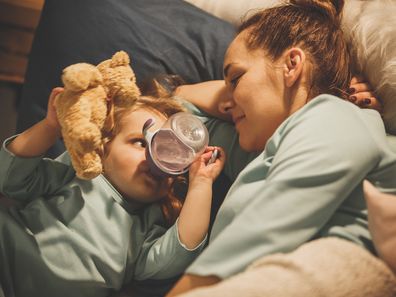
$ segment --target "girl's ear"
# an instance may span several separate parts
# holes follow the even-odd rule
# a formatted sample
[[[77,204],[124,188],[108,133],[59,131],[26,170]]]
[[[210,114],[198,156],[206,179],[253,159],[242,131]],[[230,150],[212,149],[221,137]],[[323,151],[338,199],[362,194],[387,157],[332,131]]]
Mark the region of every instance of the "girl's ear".
[[[305,54],[303,50],[299,48],[292,48],[288,50],[287,51],[285,55],[285,66],[284,77],[285,83],[287,87],[292,87],[295,83],[301,76],[302,75],[305,62],[306,58]]]

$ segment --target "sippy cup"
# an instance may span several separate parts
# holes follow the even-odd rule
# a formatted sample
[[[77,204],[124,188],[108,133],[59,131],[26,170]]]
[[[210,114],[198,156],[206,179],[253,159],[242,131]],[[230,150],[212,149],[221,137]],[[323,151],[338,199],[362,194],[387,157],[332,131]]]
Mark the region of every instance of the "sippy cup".
[[[147,141],[146,156],[150,166],[150,171],[157,176],[173,176],[182,174],[188,171],[190,165],[199,155],[203,153],[208,144],[209,138],[208,132],[204,124],[195,116],[186,112],[179,112],[170,117],[159,130],[153,132],[147,131],[154,123],[154,119],[148,119],[143,126],[143,133]]]

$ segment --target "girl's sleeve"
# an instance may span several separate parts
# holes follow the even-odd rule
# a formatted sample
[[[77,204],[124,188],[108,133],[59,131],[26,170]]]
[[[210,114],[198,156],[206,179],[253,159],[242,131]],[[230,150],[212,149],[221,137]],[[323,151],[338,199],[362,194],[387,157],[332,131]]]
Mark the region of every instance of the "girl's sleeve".
[[[53,193],[68,182],[74,177],[75,173],[73,169],[70,165],[53,160],[40,157],[28,158],[19,157],[15,155],[7,149],[7,144],[13,140],[16,136],[6,139],[0,151],[0,192],[9,197],[26,203],[35,197],[43,197]]]
[[[173,277],[182,274],[185,270],[201,252],[205,246],[207,238],[205,236],[204,240],[193,249],[188,249],[180,240],[178,233],[177,221],[172,227],[165,231],[164,226],[156,225],[150,231],[144,241],[140,253],[136,262],[136,266],[134,276],[134,280],[155,279],[164,279]]]
[[[266,151],[269,155],[262,154],[246,167],[232,187],[217,216],[212,233],[217,235],[210,242],[209,246],[186,272],[199,275],[216,275],[222,279],[242,271],[255,260],[265,255],[281,252],[289,252],[320,234],[327,236],[331,235],[343,237],[361,244],[365,240],[370,241],[370,236],[368,232],[364,201],[361,190],[361,183],[365,176],[380,163],[381,158],[377,144],[369,134],[372,129],[351,104],[346,102],[339,105],[338,98],[317,98],[281,127],[267,143]],[[373,111],[373,126],[381,122],[379,115]],[[380,126],[378,134],[384,133]],[[395,159],[392,165],[395,174]],[[277,151],[271,156],[273,150]]]
[[[189,102],[183,101],[183,103],[187,109],[201,120],[207,128],[209,133],[209,144],[213,146],[220,146],[226,151],[226,162],[224,168],[225,173],[230,180],[234,181],[242,169],[259,154],[257,153],[250,153],[243,150],[239,145],[238,136],[233,125],[231,123],[212,117],[205,113]]]

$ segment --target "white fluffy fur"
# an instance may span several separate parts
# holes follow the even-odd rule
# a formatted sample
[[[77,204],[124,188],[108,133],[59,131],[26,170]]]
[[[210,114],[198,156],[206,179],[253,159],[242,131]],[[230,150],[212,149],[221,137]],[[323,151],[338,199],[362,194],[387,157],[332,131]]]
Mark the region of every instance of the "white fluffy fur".
[[[396,2],[383,0],[371,1],[365,1],[351,0],[347,2],[344,12],[344,29],[351,42],[354,55],[358,69],[363,73],[374,88],[384,105],[384,109],[383,118],[388,132],[396,135]]]
[[[357,0],[346,0],[346,4],[344,10],[343,27],[347,37],[351,40],[357,66],[373,87],[384,104],[384,111],[383,118],[388,132],[396,135],[396,2],[393,0],[375,0],[371,1]],[[236,25],[238,25],[241,19],[249,10],[253,10],[259,8],[266,8],[284,2],[279,0],[186,0],[202,9]]]

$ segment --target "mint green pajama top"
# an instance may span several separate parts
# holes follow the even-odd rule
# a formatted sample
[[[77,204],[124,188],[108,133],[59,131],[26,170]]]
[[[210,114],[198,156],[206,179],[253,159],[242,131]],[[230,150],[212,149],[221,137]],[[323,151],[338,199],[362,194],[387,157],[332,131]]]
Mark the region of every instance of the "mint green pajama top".
[[[189,108],[204,121],[210,133],[210,144],[222,146],[227,152],[226,174],[234,181],[215,219],[208,246],[187,270],[188,273],[205,276],[210,275],[226,278],[242,271],[255,260],[263,256],[280,252],[290,252],[305,243],[316,238],[335,236],[348,240],[372,250],[373,248],[368,227],[366,207],[362,189],[362,181],[366,178],[371,181],[382,191],[396,194],[396,155],[389,147],[381,117],[377,111],[359,108],[350,103],[330,95],[320,95],[285,120],[268,141],[264,150],[255,154],[244,153],[238,146],[238,138],[232,125],[209,117],[189,104]]]
[[[179,241],[177,223],[167,229],[160,208],[157,204],[152,204],[140,209],[124,199],[102,174],[89,182],[76,178],[67,155],[62,155],[61,161],[40,158],[20,158],[7,151],[6,144],[10,139],[4,143],[0,153],[0,192],[20,202],[22,206],[8,209],[0,208],[0,286],[6,297],[20,297],[49,296],[53,297],[106,296],[131,280],[162,279],[176,276],[182,273],[204,247],[204,241],[193,250],[189,250]]]

